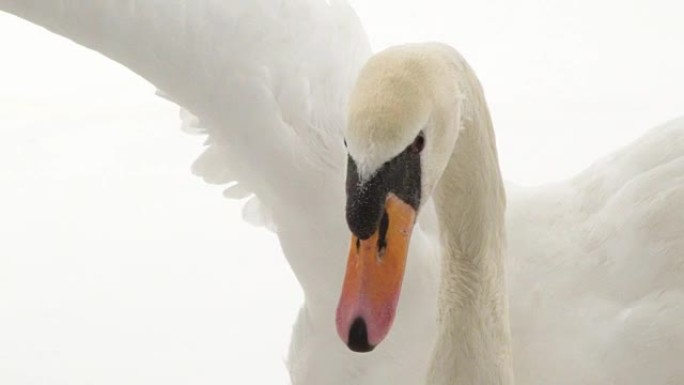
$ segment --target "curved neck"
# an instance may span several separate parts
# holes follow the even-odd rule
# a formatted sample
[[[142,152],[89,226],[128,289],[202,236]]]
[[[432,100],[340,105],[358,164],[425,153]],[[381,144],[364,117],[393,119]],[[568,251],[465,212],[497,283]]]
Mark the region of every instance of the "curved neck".
[[[449,163],[436,189],[434,196],[439,219],[442,248],[442,274],[439,298],[439,338],[436,344],[428,384],[492,384],[507,385],[513,384],[510,331],[503,258],[505,195],[498,164],[494,135],[488,111],[480,93],[476,92],[475,109],[466,112],[463,122],[464,128],[459,137]]]

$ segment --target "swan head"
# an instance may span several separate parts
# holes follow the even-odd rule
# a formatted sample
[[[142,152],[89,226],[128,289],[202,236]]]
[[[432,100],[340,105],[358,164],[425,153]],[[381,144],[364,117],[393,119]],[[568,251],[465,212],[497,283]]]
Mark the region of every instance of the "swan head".
[[[412,229],[421,207],[428,200],[450,160],[459,133],[460,109],[456,63],[453,59],[455,52],[452,48],[439,44],[407,45],[388,49],[372,57],[361,71],[351,96],[345,138],[348,154],[346,189],[346,217],[352,236],[346,272],[336,316],[337,333],[350,349],[360,352],[369,352],[386,337],[393,322],[401,288]]]

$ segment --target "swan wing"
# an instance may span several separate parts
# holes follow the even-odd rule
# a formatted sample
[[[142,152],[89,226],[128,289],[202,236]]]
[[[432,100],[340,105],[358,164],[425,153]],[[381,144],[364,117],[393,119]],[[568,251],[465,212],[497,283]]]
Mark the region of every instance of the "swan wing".
[[[670,384],[679,383],[684,376],[681,358],[684,354],[684,183],[684,117],[650,131],[636,142],[609,156],[567,182],[535,189],[509,188],[508,230],[510,262],[509,275],[511,314],[517,380],[526,384]]]
[[[208,182],[219,184],[233,183],[226,189],[226,196],[237,199],[257,194],[245,207],[245,215],[253,221],[271,223],[274,209],[298,210],[301,215],[312,216],[318,212],[311,207],[331,198],[325,195],[342,189],[344,154],[341,132],[345,119],[345,100],[358,70],[370,53],[364,33],[353,11],[344,1],[305,0],[283,1],[275,0],[235,1],[203,0],[70,0],[0,0],[0,9],[35,23],[119,62],[149,81],[159,90],[158,94],[182,106],[181,119],[185,130],[207,134],[206,149],[193,166],[193,170]]]

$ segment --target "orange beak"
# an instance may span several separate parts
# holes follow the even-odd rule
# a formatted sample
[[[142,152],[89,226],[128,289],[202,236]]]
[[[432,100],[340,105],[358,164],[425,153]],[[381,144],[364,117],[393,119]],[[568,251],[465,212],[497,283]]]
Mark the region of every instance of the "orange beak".
[[[409,243],[416,215],[415,209],[393,194],[389,194],[385,202],[384,215],[377,230],[367,239],[361,240],[355,236],[352,237],[345,277],[336,315],[337,332],[350,349],[359,352],[369,352],[385,338],[393,322],[395,315],[405,269]]]

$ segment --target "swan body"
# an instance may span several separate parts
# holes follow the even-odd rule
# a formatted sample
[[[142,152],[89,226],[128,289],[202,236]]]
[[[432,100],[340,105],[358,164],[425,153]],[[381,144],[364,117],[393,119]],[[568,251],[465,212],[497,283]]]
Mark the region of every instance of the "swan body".
[[[587,170],[564,182],[535,188],[507,187],[509,205],[507,210],[509,291],[516,380],[519,384],[645,384],[678,384],[684,377],[684,368],[676,363],[684,353],[684,326],[679,322],[684,316],[684,264],[681,257],[684,249],[684,240],[681,236],[684,223],[684,119],[680,118],[651,130],[635,142],[597,162]]]
[[[341,1],[178,1],[0,0],[0,9],[41,25],[118,61],[156,85],[162,95],[184,107],[184,127],[208,135],[207,149],[194,166],[194,171],[213,184],[233,183],[225,192],[228,197],[253,196],[245,209],[248,217],[275,230],[286,257],[304,291],[306,300],[294,327],[288,363],[293,384],[424,384],[435,347],[441,247],[439,229],[445,228],[436,212],[438,185],[424,187],[435,199],[424,201],[411,238],[403,287],[391,333],[370,355],[350,352],[335,333],[335,309],[344,272],[344,253],[348,245],[348,230],[344,220],[344,161],[343,129],[347,125],[346,104],[359,70],[371,52],[354,12]],[[684,353],[684,271],[681,263],[684,201],[684,120],[680,119],[650,131],[645,137],[568,181],[538,188],[508,187],[506,268],[510,306],[513,370],[518,384],[677,384],[684,376],[680,358]],[[389,155],[366,152],[368,171]],[[350,152],[363,152],[350,142]],[[462,106],[485,105],[471,100]]]

